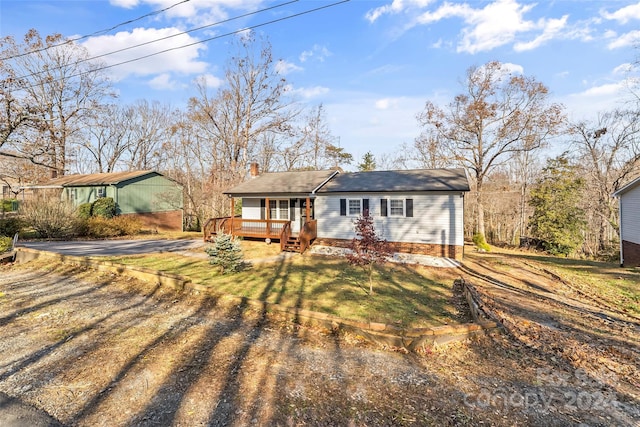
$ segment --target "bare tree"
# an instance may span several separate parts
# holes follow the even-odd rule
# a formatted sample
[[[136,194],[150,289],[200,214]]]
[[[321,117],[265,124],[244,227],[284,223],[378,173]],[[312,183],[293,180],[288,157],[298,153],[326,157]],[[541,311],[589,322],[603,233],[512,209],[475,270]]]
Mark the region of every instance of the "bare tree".
[[[85,134],[86,136],[81,144],[82,151],[87,155],[88,170],[92,172],[105,173],[115,171],[125,154],[131,147],[131,128],[134,122],[134,109],[129,107],[121,107],[117,105],[106,105],[96,109],[89,119]]]
[[[63,175],[68,167],[67,160],[67,151],[70,145],[77,142],[76,138],[89,112],[103,101],[104,97],[112,96],[108,79],[100,72],[98,64],[88,60],[89,56],[85,49],[71,42],[62,44],[64,38],[58,34],[48,36],[43,40],[36,30],[31,30],[25,35],[23,43],[19,44],[11,37],[5,37],[1,42],[1,52],[3,59],[0,63],[0,71],[5,82],[10,80],[11,84],[6,87],[4,91],[10,90],[10,101],[21,105],[16,111],[28,112],[29,120],[38,125],[28,128],[24,128],[19,140],[15,141],[12,153],[16,157],[27,158],[33,162],[45,165],[51,169],[53,175]]]
[[[204,78],[197,82],[199,96],[192,98],[189,104],[189,116],[201,136],[207,139],[212,148],[209,159],[212,165],[210,178],[214,191],[222,191],[245,178],[248,163],[258,151],[259,144],[264,140],[265,135],[277,135],[290,132],[290,124],[297,112],[292,103],[286,99],[286,82],[274,69],[274,63],[270,45],[266,42],[258,49],[253,38],[239,40],[238,49],[241,55],[232,57],[227,65],[225,73],[225,84],[214,93],[210,93]]]
[[[548,103],[548,88],[533,78],[513,74],[500,62],[489,62],[483,66],[470,68],[463,83],[464,93],[457,95],[445,109],[427,101],[425,109],[416,117],[427,133],[432,133],[444,143],[443,148],[456,162],[465,166],[471,171],[476,187],[476,231],[484,235],[485,231],[483,199],[483,185],[486,177],[493,169],[511,158],[514,153],[533,150],[542,146],[549,137],[559,132],[564,120],[562,105]]]
[[[573,143],[577,149],[584,176],[587,177],[587,187],[590,203],[596,222],[591,229],[597,231],[597,240],[596,247],[598,251],[605,251],[611,242],[610,235],[618,232],[617,215],[617,206],[612,194],[628,182],[640,175],[640,111],[624,110],[616,110],[600,114],[595,123],[580,122],[572,126]]]
[[[171,108],[157,101],[151,103],[145,100],[141,100],[130,106],[126,114],[129,124],[127,150],[127,168],[133,170],[152,170],[160,169],[164,158],[162,147],[167,140],[171,127]]]

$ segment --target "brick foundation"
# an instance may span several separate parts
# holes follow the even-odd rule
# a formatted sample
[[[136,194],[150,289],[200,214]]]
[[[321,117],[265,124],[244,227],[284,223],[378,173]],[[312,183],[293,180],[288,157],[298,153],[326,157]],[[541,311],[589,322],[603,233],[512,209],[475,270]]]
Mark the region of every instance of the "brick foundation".
[[[142,223],[144,228],[146,228],[164,231],[183,231],[183,214],[181,210],[176,210],[174,211],[147,213],[124,214],[121,216],[130,216],[137,217]]]
[[[463,254],[463,246],[431,244],[396,242],[389,242],[394,252],[416,254],[455,259],[456,260],[462,260]],[[316,238],[314,244],[346,248],[350,247],[351,240],[320,238]]]
[[[623,258],[623,267],[640,267],[640,244],[635,243],[623,240],[622,242]]]

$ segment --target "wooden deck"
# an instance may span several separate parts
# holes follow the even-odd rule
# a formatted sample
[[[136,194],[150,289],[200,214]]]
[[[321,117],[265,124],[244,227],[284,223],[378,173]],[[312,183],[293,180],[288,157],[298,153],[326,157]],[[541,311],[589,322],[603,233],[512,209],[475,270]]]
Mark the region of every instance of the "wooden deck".
[[[224,217],[208,219],[203,228],[203,237],[205,242],[210,242],[214,240],[216,235],[221,233],[230,234],[234,236],[266,239],[279,240],[281,246],[281,250],[286,251],[304,252],[310,245],[317,235],[317,221],[313,220],[306,222],[298,235],[294,235],[291,231],[291,222],[287,220],[260,220]]]

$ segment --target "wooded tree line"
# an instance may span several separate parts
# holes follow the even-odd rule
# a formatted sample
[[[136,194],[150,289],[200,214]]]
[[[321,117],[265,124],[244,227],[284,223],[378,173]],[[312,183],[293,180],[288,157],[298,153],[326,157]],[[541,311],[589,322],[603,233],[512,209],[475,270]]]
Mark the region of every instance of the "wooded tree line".
[[[250,161],[259,163],[263,171],[344,168],[352,164],[361,170],[382,169],[464,167],[468,172],[474,190],[466,202],[468,235],[481,232],[492,243],[517,243],[521,235],[551,239],[542,219],[563,215],[559,210],[570,202],[578,209],[568,216],[577,224],[560,224],[559,228],[575,236],[558,247],[567,248],[566,242],[578,241],[574,248],[592,256],[610,251],[617,239],[617,206],[610,194],[640,174],[639,100],[600,114],[593,122],[569,123],[563,106],[550,101],[547,86],[533,78],[512,72],[498,61],[470,68],[462,80],[461,92],[443,107],[428,101],[417,117],[423,131],[413,142],[376,158],[369,152],[358,162],[339,145],[339,138],[329,128],[323,106],[304,107],[295,98],[286,79],[278,72],[269,41],[252,38],[238,39],[227,62],[222,85],[211,85],[204,77],[194,82],[193,95],[185,108],[174,108],[164,103],[141,100],[128,106],[120,103],[100,61],[92,60],[84,48],[57,35],[42,37],[33,29],[20,42],[8,36],[0,40],[0,180],[14,187],[27,183],[36,183],[68,173],[87,173],[154,168],[182,184],[185,190],[185,213],[195,227],[211,216],[227,215],[229,207],[221,192],[245,179]],[[553,200],[562,191],[578,197]],[[540,191],[547,184],[559,185],[564,182],[566,186]],[[560,181],[554,173],[568,178]]]

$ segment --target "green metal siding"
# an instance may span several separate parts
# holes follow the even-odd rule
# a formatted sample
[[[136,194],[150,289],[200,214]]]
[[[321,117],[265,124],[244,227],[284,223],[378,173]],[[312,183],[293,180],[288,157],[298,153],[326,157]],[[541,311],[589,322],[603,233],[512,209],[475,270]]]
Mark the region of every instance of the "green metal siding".
[[[178,184],[159,175],[153,176],[146,176],[138,178],[121,183],[113,189],[115,190],[114,199],[118,206],[118,213],[123,214],[133,213],[160,212],[182,209],[183,205],[183,194],[182,189]]]
[[[99,189],[104,189],[106,197],[112,197],[117,205],[119,214],[159,212],[171,211],[183,208],[183,191],[180,185],[160,175],[151,174],[122,182],[117,185],[72,187],[65,188],[67,200],[74,200],[75,205],[93,202],[98,198]],[[75,198],[71,197],[71,193],[75,191]]]

